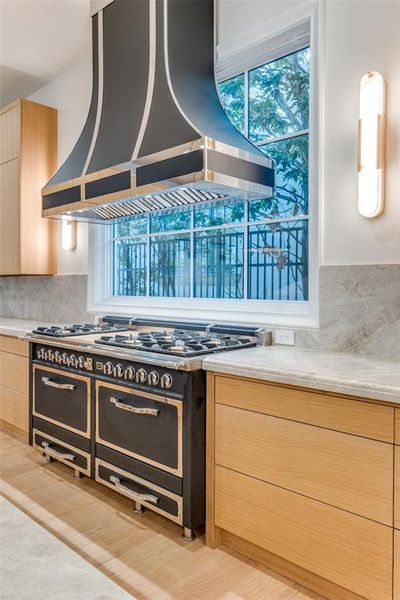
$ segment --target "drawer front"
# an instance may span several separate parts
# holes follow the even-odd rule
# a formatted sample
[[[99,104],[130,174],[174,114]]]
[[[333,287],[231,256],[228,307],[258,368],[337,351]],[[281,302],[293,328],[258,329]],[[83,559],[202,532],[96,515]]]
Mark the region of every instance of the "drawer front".
[[[400,409],[395,409],[395,444],[400,445]]]
[[[20,392],[0,385],[0,419],[26,432],[29,430],[29,396]]]
[[[27,395],[29,392],[29,361],[27,357],[2,351],[0,351],[0,384],[11,389]]]
[[[139,477],[102,460],[96,458],[96,481],[101,483],[136,502],[153,510],[175,522],[182,525],[183,512],[182,507],[183,499],[179,496]]]
[[[33,406],[33,415],[65,428],[86,437],[90,437],[90,378],[78,375],[70,375],[60,370],[34,365],[33,370],[34,381]]]
[[[162,397],[151,394],[97,381],[96,386],[96,441],[104,445],[179,476],[182,476],[182,402]]]
[[[279,418],[217,404],[215,410],[215,463],[288,489],[391,526],[393,514],[393,446],[388,444]]]
[[[400,446],[395,446],[395,483],[394,506],[394,526],[400,530]]]
[[[16,338],[16,337],[0,335],[0,350],[6,352],[16,354],[27,357],[29,356],[29,342]]]
[[[90,455],[77,448],[54,437],[37,430],[33,430],[33,446],[38,450],[44,453],[52,458],[69,466],[90,477]]]
[[[288,388],[271,384],[227,377],[216,375],[215,380],[215,402],[227,405],[302,422],[383,441],[393,443],[393,429],[394,409],[390,407],[308,391]]]
[[[257,480],[216,465],[216,488],[215,492],[216,512],[216,525],[246,540],[369,600],[392,600],[392,558],[393,530],[388,527]]]

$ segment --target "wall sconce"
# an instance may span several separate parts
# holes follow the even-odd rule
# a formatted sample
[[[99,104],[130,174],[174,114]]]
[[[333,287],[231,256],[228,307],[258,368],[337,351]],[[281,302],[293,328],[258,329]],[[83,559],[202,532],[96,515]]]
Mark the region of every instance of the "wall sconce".
[[[62,250],[74,250],[76,247],[76,232],[77,228],[76,225],[76,221],[71,220],[67,217],[62,218]]]
[[[362,77],[360,85],[359,127],[358,140],[358,209],[361,215],[367,218],[373,218],[379,216],[384,211],[384,196],[385,192],[384,185],[385,159],[386,131],[385,105],[386,87],[385,81],[378,72],[369,72]]]

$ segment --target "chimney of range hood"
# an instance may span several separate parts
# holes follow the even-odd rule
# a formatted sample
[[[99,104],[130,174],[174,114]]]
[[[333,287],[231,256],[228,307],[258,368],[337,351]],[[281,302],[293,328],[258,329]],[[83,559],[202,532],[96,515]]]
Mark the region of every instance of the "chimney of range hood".
[[[100,222],[105,222],[137,214],[228,198],[248,199],[269,197],[272,193],[274,178],[271,160],[262,153],[233,126],[220,104],[214,76],[214,0],[115,0],[110,3],[102,0],[100,7],[92,16],[93,64],[93,93],[86,124],[71,154],[43,189],[43,217],[59,217],[67,213],[72,218]]]

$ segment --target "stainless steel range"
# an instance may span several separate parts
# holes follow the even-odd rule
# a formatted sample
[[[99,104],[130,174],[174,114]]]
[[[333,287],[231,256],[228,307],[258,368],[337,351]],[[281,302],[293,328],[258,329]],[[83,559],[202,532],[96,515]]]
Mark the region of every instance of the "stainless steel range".
[[[205,377],[201,367],[202,359],[209,353],[227,351],[269,343],[270,333],[260,328],[235,325],[108,316],[95,325],[79,325],[34,330],[31,337],[30,441],[44,456],[47,462],[57,460],[72,467],[76,477],[88,476],[133,500],[136,512],[147,507],[183,526],[185,539],[192,539],[194,528],[203,524],[205,507]]]

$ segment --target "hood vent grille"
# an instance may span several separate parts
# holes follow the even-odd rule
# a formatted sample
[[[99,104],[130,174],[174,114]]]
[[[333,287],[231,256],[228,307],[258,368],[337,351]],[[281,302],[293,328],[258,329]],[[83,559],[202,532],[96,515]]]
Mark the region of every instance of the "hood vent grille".
[[[101,220],[105,221],[114,220],[146,213],[182,207],[214,200],[221,200],[227,196],[210,191],[192,188],[178,188],[165,193],[153,194],[149,197],[129,199],[119,202],[104,205],[91,209]]]
[[[274,181],[272,161],[238,131],[229,120],[220,103],[214,72],[214,0],[115,0],[101,3],[102,8],[94,12],[92,19],[93,65],[93,95],[86,124],[72,152],[42,191],[44,217],[68,216],[72,219],[103,222],[138,214],[227,198],[256,199],[271,197]]]

